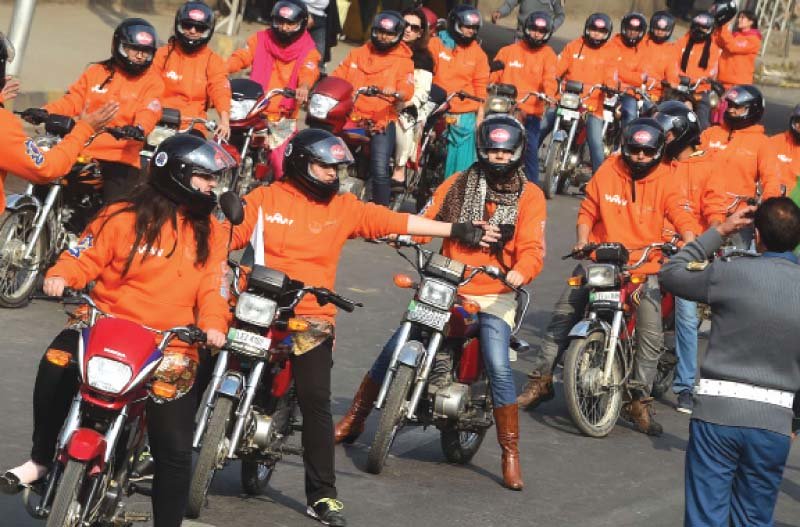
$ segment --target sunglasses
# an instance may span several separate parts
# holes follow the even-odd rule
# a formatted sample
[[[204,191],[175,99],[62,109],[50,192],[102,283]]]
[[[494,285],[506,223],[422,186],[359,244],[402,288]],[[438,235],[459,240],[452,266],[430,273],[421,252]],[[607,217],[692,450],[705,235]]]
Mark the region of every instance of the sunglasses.
[[[421,32],[422,28],[422,26],[421,25],[411,24],[407,24],[407,29],[417,33]]]
[[[643,154],[651,157],[656,154],[656,150],[652,148],[648,147],[636,146],[629,146],[625,148],[629,155],[636,155]]]
[[[205,24],[185,21],[180,23],[181,30],[188,31],[194,29],[199,32],[205,32],[209,27]]]

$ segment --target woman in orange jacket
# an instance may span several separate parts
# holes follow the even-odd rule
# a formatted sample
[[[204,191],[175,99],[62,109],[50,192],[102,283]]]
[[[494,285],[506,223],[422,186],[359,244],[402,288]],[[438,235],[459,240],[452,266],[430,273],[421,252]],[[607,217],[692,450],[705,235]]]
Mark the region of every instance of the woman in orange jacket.
[[[455,174],[438,188],[424,213],[424,217],[449,222],[469,220],[486,221],[491,225],[511,227],[513,234],[486,251],[449,240],[443,242],[442,253],[448,257],[471,266],[491,265],[503,270],[510,285],[520,286],[531,282],[542,270],[545,251],[545,230],[546,206],[543,194],[537,186],[528,181],[522,168],[526,143],[525,130],[519,122],[507,115],[492,115],[483,120],[476,133],[477,162],[464,172]],[[479,315],[481,351],[489,379],[498,439],[502,452],[502,469],[504,485],[513,490],[522,490],[523,484],[519,463],[518,440],[518,410],[515,387],[508,354],[511,332],[515,322],[516,304],[515,294],[501,282],[480,275],[458,290],[460,294],[478,303],[482,309]],[[352,442],[363,432],[365,421],[377,397],[399,337],[399,329],[388,342],[365,376],[348,412],[337,425],[335,433],[337,442]]]
[[[222,139],[227,140],[230,134],[230,121],[229,117],[231,95],[230,84],[227,77],[227,68],[223,59],[209,48],[208,44],[214,32],[215,24],[214,12],[205,3],[197,1],[188,1],[176,11],[174,26],[174,34],[169,40],[168,44],[157,50],[152,68],[160,74],[164,83],[164,92],[161,99],[162,107],[180,110],[182,118],[206,118],[207,107],[213,106],[219,115],[219,123],[215,135]]]
[[[234,167],[234,162],[219,145],[189,134],[183,134],[166,139],[156,150],[147,185],[140,186],[128,200],[114,204],[103,210],[89,227],[78,245],[62,254],[55,266],[48,271],[44,286],[45,294],[61,297],[66,287],[82,289],[94,280],[95,285],[90,295],[99,308],[112,315],[161,330],[181,325],[196,324],[207,333],[207,342],[214,347],[224,345],[228,321],[228,303],[225,279],[228,231],[210,215],[217,202],[213,190],[220,175]],[[197,364],[197,350],[177,341],[168,347],[154,376],[177,387],[175,399],[148,401],[147,413],[149,442],[155,463],[152,501],[155,527],[180,527],[187,500],[191,473],[193,416],[198,403],[196,390],[192,390]],[[76,366],[61,367],[49,362],[45,356],[40,363],[34,390],[34,427],[31,459],[0,477],[0,489],[10,494],[44,476],[53,458],[56,440],[78,385]],[[80,326],[70,325],[57,336],[49,347],[78,355]]]
[[[122,21],[114,31],[112,42],[112,57],[102,62],[91,65],[69,89],[66,95],[40,109],[27,110],[23,113],[41,120],[47,112],[76,117],[87,111],[93,111],[110,101],[116,101],[119,105],[119,110],[108,125],[121,128],[128,134],[126,139],[118,140],[107,134],[100,135],[82,151],[82,155],[98,160],[102,178],[104,200],[108,203],[122,197],[140,181],[140,153],[144,139],[161,117],[161,105],[159,100],[163,91],[163,84],[157,73],[153,72],[150,68],[156,48],[157,35],[153,26],[143,19],[131,18]]]
[[[673,78],[667,80],[674,85],[679,82],[679,74],[689,77],[693,85],[700,78],[709,78],[716,79],[718,74],[720,49],[712,37],[714,25],[714,18],[707,12],[701,12],[693,18],[689,30],[675,45],[673,59],[678,65],[678,70],[672,72]],[[703,82],[698,88],[697,94],[701,96],[694,109],[700,122],[701,131],[709,127],[710,120],[710,111],[709,92],[712,86],[707,82]]]
[[[755,67],[755,62],[761,47],[762,37],[761,33],[758,29],[758,21],[754,12],[746,10],[740,12],[735,21],[735,29],[733,30],[727,25],[723,25],[714,32],[715,43],[722,49],[719,61],[718,79],[726,89],[738,84],[752,84]]]
[[[388,205],[390,201],[391,172],[388,168],[396,147],[396,131],[395,122],[398,118],[397,106],[409,101],[414,94],[414,65],[411,48],[402,41],[406,23],[401,14],[394,11],[384,11],[374,18],[369,42],[351,52],[331,75],[346,80],[356,89],[374,86],[383,92],[377,97],[359,96],[349,118],[353,127],[367,127],[371,130],[369,171],[372,184],[372,201],[382,205]]]

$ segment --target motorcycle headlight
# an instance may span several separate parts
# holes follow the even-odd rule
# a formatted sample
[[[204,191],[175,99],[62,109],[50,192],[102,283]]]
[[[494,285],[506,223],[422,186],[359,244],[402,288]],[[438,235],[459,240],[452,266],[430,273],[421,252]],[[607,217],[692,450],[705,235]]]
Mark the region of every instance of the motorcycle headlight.
[[[161,144],[164,140],[176,134],[176,130],[166,127],[158,126],[153,129],[153,131],[147,136],[147,143],[151,146],[156,147]]]
[[[132,378],[132,371],[129,366],[121,362],[104,357],[96,356],[88,360],[86,371],[86,381],[92,388],[112,394],[119,394]]]
[[[614,265],[607,264],[589,265],[587,272],[587,285],[590,287],[602,288],[609,287],[613,287],[616,283],[616,269]]]
[[[238,299],[235,311],[236,318],[246,323],[262,327],[268,327],[272,324],[277,308],[277,303],[272,300],[248,293],[242,293]]]
[[[256,101],[255,99],[245,99],[241,100],[231,100],[230,120],[235,121],[245,119],[255,105]]]
[[[447,284],[433,280],[427,279],[422,284],[418,293],[418,299],[422,302],[443,310],[447,310],[451,307],[456,290],[455,288]]]
[[[511,105],[511,101],[504,97],[490,97],[487,105],[489,111],[495,113],[508,113],[510,109]]]
[[[308,109],[308,113],[313,117],[319,119],[325,119],[330,111],[335,107],[338,102],[336,99],[322,94],[314,94],[309,98]]]
[[[563,107],[570,109],[578,109],[580,105],[580,98],[579,94],[577,94],[568,92],[563,94],[560,102]]]

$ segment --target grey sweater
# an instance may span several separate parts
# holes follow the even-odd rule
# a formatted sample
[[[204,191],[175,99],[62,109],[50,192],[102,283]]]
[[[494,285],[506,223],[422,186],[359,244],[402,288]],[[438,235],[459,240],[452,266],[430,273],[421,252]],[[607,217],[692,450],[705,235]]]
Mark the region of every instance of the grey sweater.
[[[522,27],[528,15],[536,11],[543,11],[549,13],[553,18],[553,31],[555,32],[563,23],[565,19],[565,15],[562,0],[507,0],[497,9],[500,13],[501,17],[506,17],[519,3],[518,27]]]
[[[688,270],[689,262],[703,262],[721,246],[722,238],[713,227],[664,264],[659,275],[660,282],[665,289],[680,297],[709,304],[712,312],[711,330],[708,350],[700,370],[701,378],[737,382],[794,393],[800,389],[800,325],[797,321],[800,310],[800,265],[779,257],[742,257],[727,261],[716,260],[703,270]],[[791,433],[792,410],[781,406],[728,397],[696,395],[693,418],[724,425],[760,428],[787,435]]]

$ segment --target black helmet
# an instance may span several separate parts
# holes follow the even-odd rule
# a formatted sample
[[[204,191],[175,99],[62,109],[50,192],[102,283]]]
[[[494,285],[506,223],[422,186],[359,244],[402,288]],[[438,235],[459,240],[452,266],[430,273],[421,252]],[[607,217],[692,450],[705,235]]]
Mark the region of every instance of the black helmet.
[[[477,34],[482,24],[482,18],[480,13],[476,7],[462,4],[451,10],[447,18],[447,31],[453,38],[457,44],[464,46],[468,45],[477,38]],[[465,26],[477,28],[474,36],[468,37],[463,34],[461,28]]]
[[[476,132],[476,149],[478,162],[490,177],[501,177],[513,172],[522,164],[526,142],[526,133],[524,127],[515,119],[507,115],[495,114],[487,117],[482,121]],[[494,149],[510,151],[513,155],[509,163],[504,164],[492,163],[488,157],[488,151]]]
[[[218,178],[236,167],[235,161],[219,144],[204,139],[193,134],[177,134],[164,140],[155,150],[149,169],[149,184],[176,204],[183,207],[193,216],[203,217],[209,215],[217,204],[217,196],[213,193],[207,194],[192,187],[190,178],[194,175],[202,175]]]
[[[271,24],[272,32],[281,44],[287,45],[295,41],[300,38],[306,29],[308,22],[308,11],[306,5],[302,1],[296,0],[280,0],[274,4],[271,13]],[[287,22],[291,24],[300,23],[298,30],[290,32],[281,31],[277,25],[281,22]]]
[[[657,43],[663,43],[667,41],[671,38],[675,25],[675,19],[673,15],[666,11],[658,11],[653,14],[650,21],[649,30],[650,39]],[[660,30],[667,31],[667,35],[663,37],[655,36],[655,30]]]
[[[638,45],[644,37],[647,31],[647,21],[643,14],[634,12],[626,14],[622,19],[620,33],[622,39],[625,45],[629,47],[634,47]]]
[[[373,47],[377,50],[383,52],[391,50],[401,43],[406,24],[405,20],[401,14],[395,11],[383,11],[375,16],[372,26],[370,36]],[[393,40],[386,42],[381,42],[378,38],[378,32],[388,33],[394,36]]]
[[[671,131],[674,139],[666,141],[665,152],[668,158],[675,159],[684,149],[700,144],[700,128],[697,115],[683,103],[676,101],[668,101],[660,103],[657,107],[654,118],[662,127],[666,136]]]
[[[722,26],[734,18],[737,12],[738,8],[736,0],[718,0],[710,7],[708,11],[714,18],[717,26]]]
[[[344,142],[326,130],[307,128],[297,133],[287,146],[284,153],[283,168],[285,176],[309,197],[317,201],[329,201],[339,190],[339,178],[330,183],[325,183],[316,178],[312,173],[309,164],[313,162],[325,165],[350,165],[353,161],[353,157]]]
[[[131,75],[138,76],[145,72],[152,63],[153,57],[156,51],[157,41],[156,31],[150,23],[140,18],[129,18],[122,21],[115,29],[112,41],[112,56],[115,63],[125,72]],[[130,60],[124,47],[128,47],[149,52],[149,59],[140,65]]]
[[[551,37],[553,32],[553,20],[551,15],[543,11],[534,11],[526,19],[523,28],[523,37],[526,43],[532,48],[537,48],[541,47],[547,43]],[[542,31],[545,36],[540,39],[534,39],[529,33],[529,31]]]
[[[790,116],[790,131],[794,139],[795,143],[800,144],[800,131],[794,127],[800,123],[800,104],[798,104],[793,110],[792,114]]]
[[[755,86],[747,84],[748,85],[737,85],[732,87],[725,93],[724,98],[729,108],[734,107],[746,107],[747,111],[743,115],[734,117],[726,110],[723,117],[725,124],[732,130],[741,129],[750,126],[759,122],[763,115],[765,106],[763,97],[761,93]]]
[[[621,153],[623,160],[629,168],[633,179],[641,179],[648,175],[660,162],[664,152],[665,142],[665,133],[657,120],[650,118],[636,118],[623,128]],[[635,162],[631,157],[636,149],[644,149],[653,155],[651,162]]]
[[[0,90],[4,89],[6,76],[6,64],[14,61],[15,54],[15,49],[11,41],[6,38],[4,34],[0,31]]]
[[[189,1],[178,9],[175,16],[174,29],[174,35],[176,40],[185,53],[193,53],[197,51],[207,44],[213,35],[215,27],[215,17],[214,13],[209,6],[202,2],[198,1]],[[184,33],[185,28],[189,28],[194,26],[200,34],[199,38],[193,40],[188,38]]]
[[[699,13],[692,19],[689,31],[691,40],[695,42],[702,42],[711,38],[711,35],[715,26],[714,19],[710,13],[706,12]]]
[[[586,18],[584,29],[583,36],[587,44],[594,48],[600,47],[610,39],[613,29],[613,24],[610,17],[604,13],[595,13]],[[605,37],[601,39],[594,39],[590,37],[588,33],[591,30],[601,31],[605,32]]]

